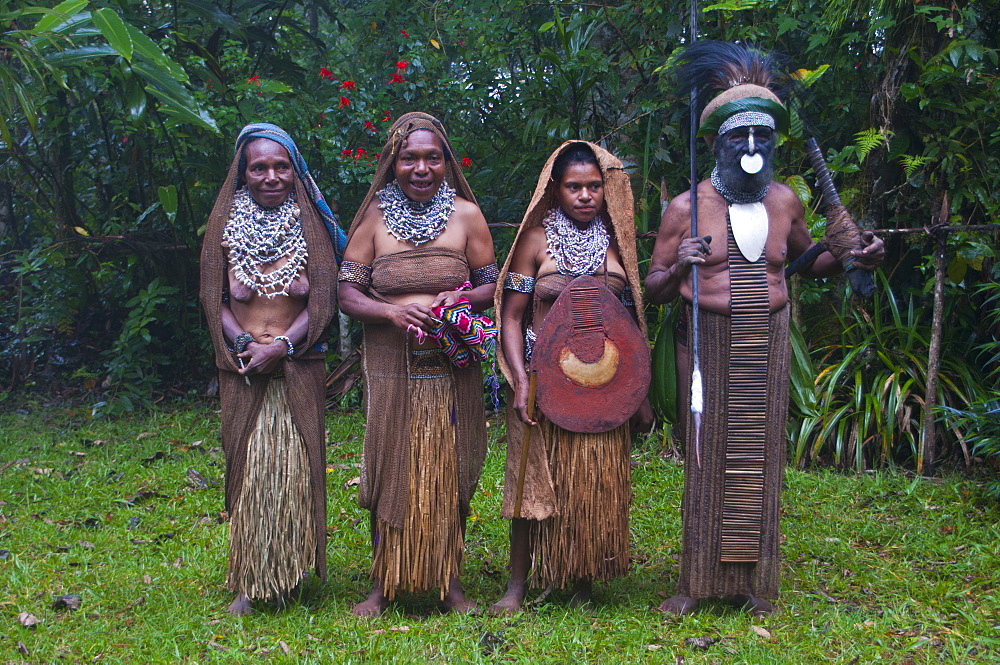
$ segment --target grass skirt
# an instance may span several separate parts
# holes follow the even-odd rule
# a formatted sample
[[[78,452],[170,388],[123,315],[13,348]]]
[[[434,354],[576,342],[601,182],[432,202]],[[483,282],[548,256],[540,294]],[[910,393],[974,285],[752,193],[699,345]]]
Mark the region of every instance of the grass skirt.
[[[383,582],[385,596],[392,601],[397,590],[414,591],[439,588],[442,600],[449,589],[450,580],[459,575],[463,551],[462,520],[459,507],[458,466],[456,451],[456,427],[453,422],[454,386],[449,367],[443,366],[435,378],[410,378],[410,410],[409,483],[407,512],[403,528],[398,530],[380,519],[375,520],[376,537],[371,575],[374,579]]]
[[[541,429],[556,497],[556,513],[545,520],[528,520],[532,567],[532,582],[534,586],[564,588],[577,580],[611,579],[626,574],[629,567],[629,506],[631,498],[630,437],[628,423],[608,432],[593,434],[573,433],[543,419]]]
[[[230,546],[227,588],[231,591],[245,594],[252,600],[273,599],[297,586],[307,571],[315,566],[316,547],[309,462],[304,440],[293,423],[283,378],[271,378],[255,426],[248,443],[246,470],[241,492],[230,517]]]

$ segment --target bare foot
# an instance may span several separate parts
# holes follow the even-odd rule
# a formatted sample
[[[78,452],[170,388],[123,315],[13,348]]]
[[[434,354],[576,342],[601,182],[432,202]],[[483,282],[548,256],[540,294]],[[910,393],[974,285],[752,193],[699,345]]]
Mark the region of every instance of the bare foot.
[[[512,579],[508,586],[507,591],[501,599],[489,607],[488,612],[492,616],[510,615],[514,614],[521,610],[525,596],[525,588],[524,584],[516,585]]]
[[[246,595],[241,593],[236,595],[233,602],[227,609],[229,613],[235,616],[245,616],[253,613],[252,603]]]
[[[462,614],[474,612],[478,609],[478,605],[473,601],[465,596],[463,589],[456,576],[450,581],[448,590],[442,603],[443,609],[447,612]]]
[[[368,597],[363,601],[355,605],[351,611],[355,616],[368,618],[380,616],[388,606],[389,602],[384,593],[383,587],[381,583],[376,583]]]
[[[571,608],[578,609],[591,602],[592,596],[592,580],[577,580],[574,585],[573,589],[573,593],[569,604]]]
[[[739,595],[734,598],[735,603],[743,609],[752,614],[759,616],[764,616],[772,614],[775,610],[774,605],[769,601],[750,595]]]
[[[658,609],[662,612],[671,614],[682,615],[691,614],[699,608],[700,600],[682,596],[674,596],[661,603]]]

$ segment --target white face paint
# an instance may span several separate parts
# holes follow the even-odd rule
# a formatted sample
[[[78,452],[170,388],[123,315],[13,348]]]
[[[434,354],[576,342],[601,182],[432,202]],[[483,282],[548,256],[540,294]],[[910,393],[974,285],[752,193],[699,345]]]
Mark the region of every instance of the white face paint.
[[[753,127],[748,127],[748,152],[741,157],[740,165],[744,172],[751,175],[757,174],[763,167],[764,162],[760,154],[756,152],[754,141],[754,131]]]

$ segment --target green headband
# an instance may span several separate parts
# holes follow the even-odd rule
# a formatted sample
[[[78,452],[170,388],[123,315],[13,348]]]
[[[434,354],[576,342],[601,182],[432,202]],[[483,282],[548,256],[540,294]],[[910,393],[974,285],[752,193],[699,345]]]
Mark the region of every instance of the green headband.
[[[787,110],[779,103],[772,100],[760,97],[743,97],[725,103],[709,115],[701,125],[698,131],[698,136],[713,136],[717,134],[720,126],[730,117],[738,113],[749,112],[757,112],[767,114],[775,120],[775,131],[787,135],[789,124],[789,118]]]

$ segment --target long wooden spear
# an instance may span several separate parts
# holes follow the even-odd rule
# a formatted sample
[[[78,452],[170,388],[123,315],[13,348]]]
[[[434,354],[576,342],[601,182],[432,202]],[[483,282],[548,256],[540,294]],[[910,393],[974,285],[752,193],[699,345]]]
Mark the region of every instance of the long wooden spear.
[[[691,393],[690,408],[692,413],[695,431],[694,443],[697,466],[701,469],[700,448],[700,434],[703,409],[703,390],[699,352],[699,285],[697,264],[693,264],[691,269],[692,281],[692,328],[691,351],[693,359],[693,366],[690,389]],[[690,110],[689,144],[690,152],[690,193],[691,237],[698,238],[698,178],[696,154],[697,140],[697,87],[694,83],[691,90],[689,106]],[[689,22],[689,47],[697,41],[697,0],[691,0]]]

